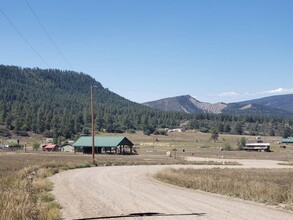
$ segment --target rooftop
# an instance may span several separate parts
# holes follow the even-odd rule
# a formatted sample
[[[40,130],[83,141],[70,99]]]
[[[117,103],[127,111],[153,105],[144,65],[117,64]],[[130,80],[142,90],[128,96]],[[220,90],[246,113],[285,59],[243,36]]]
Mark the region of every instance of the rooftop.
[[[95,147],[115,147],[123,145],[133,146],[133,144],[130,140],[125,137],[115,136],[102,136],[104,137],[99,136],[95,136],[94,139],[94,143]],[[75,147],[92,147],[92,137],[90,136],[86,136],[88,137],[81,137],[72,145]]]
[[[293,139],[285,138],[287,139],[282,139],[281,142],[284,143],[293,143]]]

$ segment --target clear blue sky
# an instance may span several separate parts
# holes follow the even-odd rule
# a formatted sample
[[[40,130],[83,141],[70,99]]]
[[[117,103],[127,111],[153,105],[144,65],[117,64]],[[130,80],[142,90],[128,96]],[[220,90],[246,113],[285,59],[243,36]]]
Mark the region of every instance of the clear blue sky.
[[[0,8],[5,15],[0,12],[0,64],[27,67],[54,68],[72,70],[89,74],[112,91],[128,99],[139,103],[169,97],[188,94],[202,101],[213,102],[232,102],[279,94],[293,93],[293,0],[85,0],[0,0]],[[31,10],[30,6],[57,47],[51,42]],[[14,24],[22,36],[16,31],[7,18]]]

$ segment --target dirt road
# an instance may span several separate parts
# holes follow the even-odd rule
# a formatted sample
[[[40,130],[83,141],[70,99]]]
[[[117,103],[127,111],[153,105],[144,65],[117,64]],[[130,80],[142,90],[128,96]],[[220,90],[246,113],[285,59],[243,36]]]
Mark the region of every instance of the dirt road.
[[[123,166],[119,167],[101,167],[71,170],[57,174],[50,178],[54,184],[54,188],[53,192],[57,200],[63,207],[62,212],[63,218],[68,219],[156,219],[176,219],[180,220],[193,219],[256,219],[261,220],[278,219],[282,220],[289,219],[293,219],[293,212],[283,210],[261,204],[204,192],[197,190],[192,190],[166,184],[158,181],[152,178],[153,174],[167,166]],[[251,161],[256,167],[271,168],[284,168],[284,166],[277,165],[276,161]],[[242,167],[252,167],[247,161],[236,160],[239,162],[244,162]],[[210,166],[197,166],[191,167],[200,168],[212,167]],[[195,160],[205,160],[197,157]],[[176,165],[175,167],[184,167]]]

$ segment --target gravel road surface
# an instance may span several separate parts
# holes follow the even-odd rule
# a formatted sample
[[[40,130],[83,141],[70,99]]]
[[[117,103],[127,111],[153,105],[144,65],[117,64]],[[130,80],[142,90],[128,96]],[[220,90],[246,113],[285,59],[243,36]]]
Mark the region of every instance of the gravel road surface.
[[[58,201],[62,206],[62,218],[67,219],[134,219],[140,220],[147,219],[176,219],[180,220],[193,219],[213,219],[217,220],[226,219],[246,219],[269,220],[269,219],[280,220],[293,219],[293,212],[262,204],[205,192],[198,190],[191,190],[159,182],[151,177],[159,170],[169,166],[156,166],[125,166],[103,167],[90,168],[71,170],[57,174],[49,178],[54,184],[53,193]],[[247,168],[251,167],[264,168],[285,168],[286,166],[277,165],[277,161],[247,160],[232,160],[244,164],[239,168]],[[217,166],[190,166],[172,165],[172,167],[212,168]],[[220,159],[188,158],[190,160],[212,160],[217,161]]]

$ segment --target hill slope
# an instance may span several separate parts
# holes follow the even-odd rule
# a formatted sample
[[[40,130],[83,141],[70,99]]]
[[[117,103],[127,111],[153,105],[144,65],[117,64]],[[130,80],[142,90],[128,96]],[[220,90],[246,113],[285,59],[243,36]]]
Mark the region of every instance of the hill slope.
[[[247,105],[250,104],[255,104],[272,108],[276,109],[280,109],[285,111],[293,113],[293,94],[288,94],[284,95],[279,95],[261,98],[259,99],[250,100],[237,103],[240,104]]]
[[[63,71],[54,69],[44,70],[36,68],[22,68],[14,66],[8,66],[0,65],[0,124],[4,125],[19,134],[25,134],[26,131],[33,131],[36,133],[44,133],[50,136],[58,136],[71,137],[79,132],[87,133],[91,126],[90,99],[90,86],[93,82],[96,86],[94,89],[95,117],[96,130],[105,130],[109,132],[121,132],[130,129],[143,129],[145,125],[151,124],[156,125],[164,124],[168,126],[172,124],[179,126],[182,117],[182,113],[177,113],[171,114],[152,109],[137,103],[132,102],[106,89],[98,82],[88,75],[71,71]],[[163,118],[158,122],[155,118]]]

